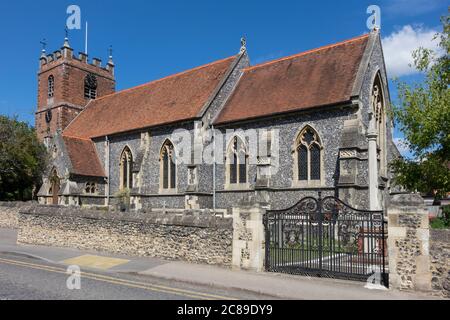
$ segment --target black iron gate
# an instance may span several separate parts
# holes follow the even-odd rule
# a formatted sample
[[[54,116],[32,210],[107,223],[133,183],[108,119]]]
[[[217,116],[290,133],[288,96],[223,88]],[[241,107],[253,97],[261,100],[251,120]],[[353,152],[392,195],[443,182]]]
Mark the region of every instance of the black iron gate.
[[[281,210],[269,210],[265,215],[264,220],[266,235],[266,257],[265,261],[267,271],[323,277],[328,277],[367,281],[388,286],[387,257],[385,225],[382,211],[366,211],[354,209],[335,197],[322,198],[320,192],[318,198],[306,197],[289,209]]]

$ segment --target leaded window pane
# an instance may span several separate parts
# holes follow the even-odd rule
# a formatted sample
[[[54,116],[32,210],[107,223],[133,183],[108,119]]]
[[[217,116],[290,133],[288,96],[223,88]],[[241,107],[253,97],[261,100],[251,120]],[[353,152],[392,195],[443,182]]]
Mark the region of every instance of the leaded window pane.
[[[244,154],[241,154],[239,158],[239,183],[246,183],[247,181],[246,162],[246,158]]]
[[[133,179],[132,166],[133,166],[131,158],[131,156],[128,162],[128,167],[129,165],[128,169],[129,181],[127,188],[131,189],[133,186]]]
[[[233,184],[237,183],[237,158],[236,154],[233,153],[233,154],[230,165],[230,183]]]
[[[308,174],[307,176],[308,168],[308,152],[306,146],[302,145],[300,145],[298,151],[298,173],[299,179],[300,181],[304,181],[308,180]]]
[[[171,156],[170,161],[170,186],[171,188],[175,188],[176,186],[176,167],[174,159]]]
[[[122,182],[123,182],[122,185],[123,188],[127,188],[127,179],[128,175],[127,166],[128,168],[127,162],[127,158],[125,154],[122,163],[122,175],[123,173]]]
[[[320,148],[317,144],[313,144],[310,149],[311,155],[311,167],[310,165],[311,171],[311,180],[320,180],[321,178],[321,159]]]
[[[168,155],[166,151],[164,151],[163,158],[163,187],[164,189],[168,189],[168,178],[169,159]]]

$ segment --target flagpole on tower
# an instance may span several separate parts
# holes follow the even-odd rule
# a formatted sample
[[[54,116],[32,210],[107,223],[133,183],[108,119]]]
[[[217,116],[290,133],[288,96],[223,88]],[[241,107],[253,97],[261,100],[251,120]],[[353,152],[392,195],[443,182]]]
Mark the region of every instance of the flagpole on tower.
[[[88,55],[88,22],[86,21],[85,39],[85,54]]]

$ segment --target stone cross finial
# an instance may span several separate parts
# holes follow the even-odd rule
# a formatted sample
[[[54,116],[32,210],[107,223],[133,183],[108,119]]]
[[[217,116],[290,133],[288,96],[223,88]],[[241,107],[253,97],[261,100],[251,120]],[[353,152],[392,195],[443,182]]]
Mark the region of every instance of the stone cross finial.
[[[70,48],[69,40],[68,35],[69,37],[69,30],[67,26],[65,28],[65,35],[63,47],[66,48]]]
[[[241,46],[240,51],[241,53],[246,51],[246,38],[243,36],[241,39]]]
[[[44,52],[46,52],[46,47],[47,43],[45,37],[42,41],[40,41],[41,46],[42,44],[42,52],[46,53]]]
[[[380,30],[380,25],[379,27],[376,23],[378,18],[377,16],[377,12],[375,10],[374,13],[374,22],[375,22],[373,27],[373,31],[377,32],[378,31]]]
[[[113,48],[111,44],[108,49],[109,60],[110,59],[112,59],[113,55]]]

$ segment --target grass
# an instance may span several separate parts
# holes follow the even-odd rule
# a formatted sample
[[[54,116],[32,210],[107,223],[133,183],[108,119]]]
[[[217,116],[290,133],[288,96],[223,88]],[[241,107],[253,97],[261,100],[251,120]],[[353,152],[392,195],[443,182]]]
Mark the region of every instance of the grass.
[[[320,256],[317,244],[319,242],[314,242],[315,246],[308,246],[308,243],[303,246],[299,244],[294,246],[279,248],[273,243],[270,244],[270,257],[272,261],[276,261],[281,263],[286,262],[303,262],[305,261],[319,259]],[[333,254],[340,254],[344,253],[351,254],[357,254],[358,250],[355,244],[350,244],[343,246],[339,247],[337,243],[334,244],[334,248],[331,248],[327,242],[324,242],[322,249],[322,258],[326,258]]]
[[[443,216],[439,218],[430,219],[430,227],[433,229],[449,229],[450,227],[450,206],[445,206],[442,208],[443,212]]]

